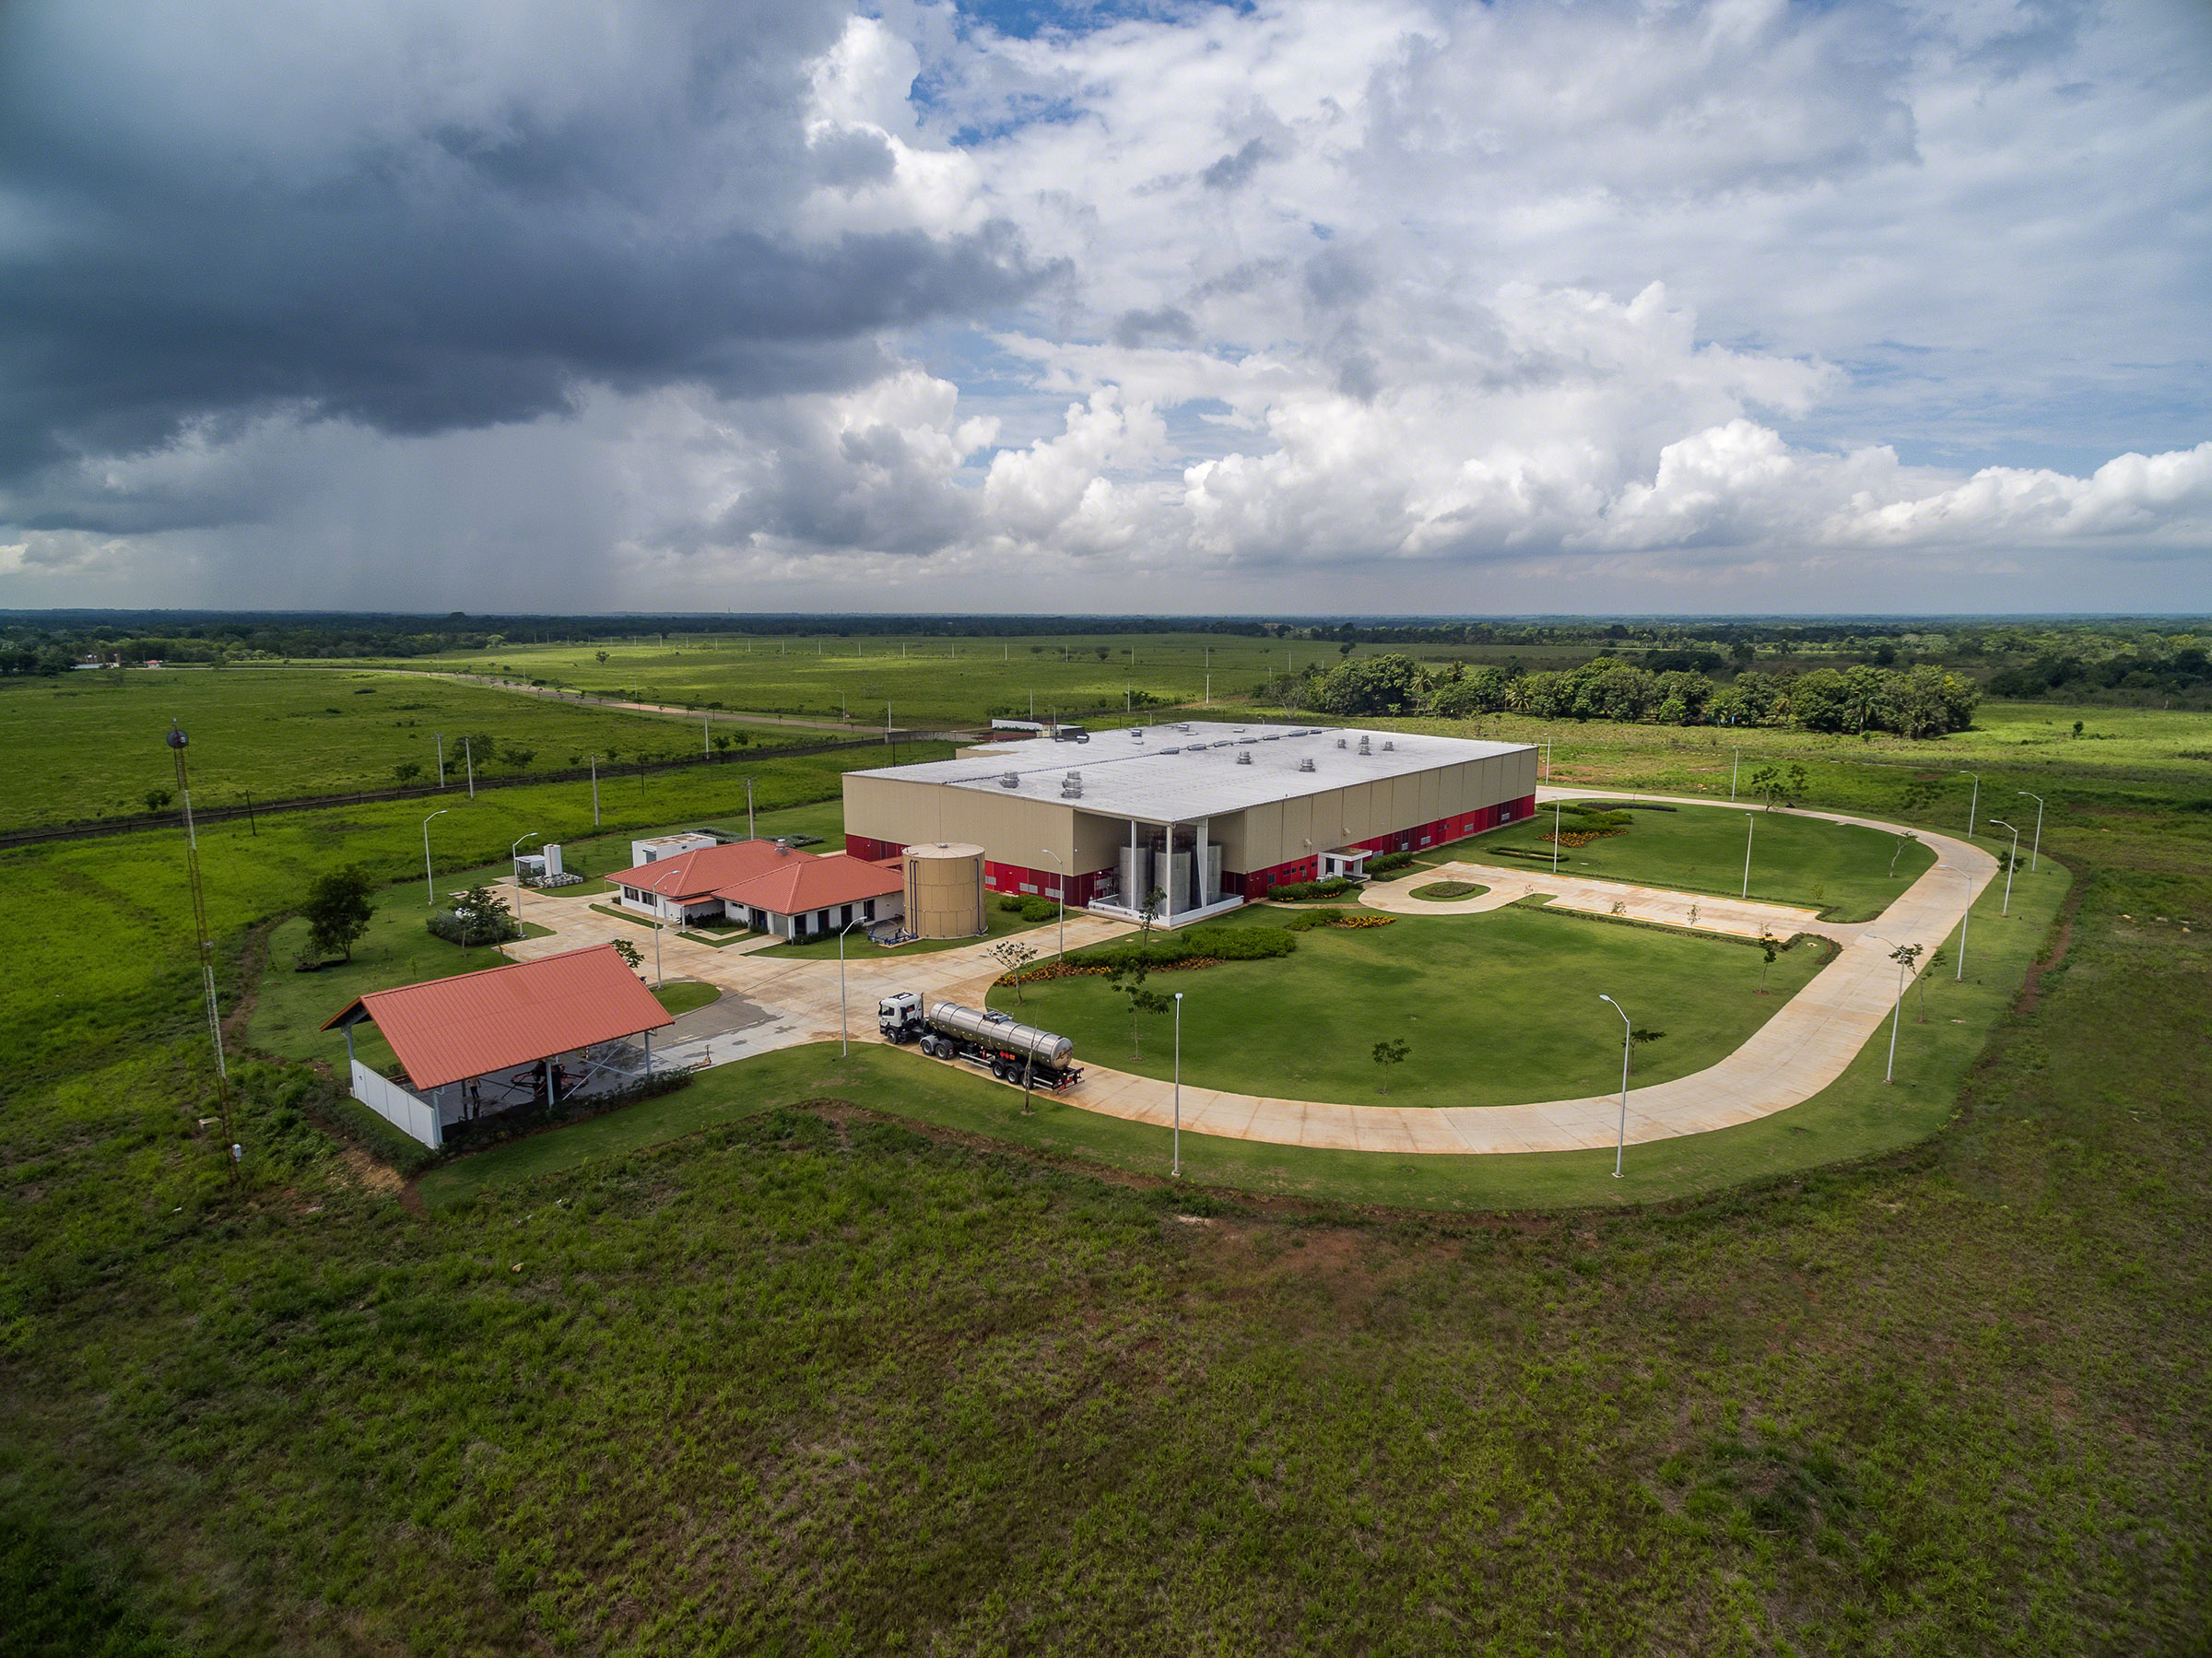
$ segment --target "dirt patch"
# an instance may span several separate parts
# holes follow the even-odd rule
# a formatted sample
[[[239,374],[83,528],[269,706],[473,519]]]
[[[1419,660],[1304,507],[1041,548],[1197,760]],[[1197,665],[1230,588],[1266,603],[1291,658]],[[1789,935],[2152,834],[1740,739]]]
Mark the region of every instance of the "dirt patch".
[[[236,1050],[242,1047],[247,1029],[255,1011],[274,931],[289,915],[276,916],[247,929],[238,965],[238,981],[232,1010],[222,1020],[225,1043]]]
[[[2043,974],[2063,961],[2070,944],[2071,935],[2085,883],[2077,881],[2067,893],[2046,947],[2030,962],[2015,1009],[2020,1015],[2033,1014],[2038,1007]]]
[[[401,1194],[406,1185],[396,1171],[371,1156],[357,1144],[342,1143],[338,1148],[340,1158],[350,1174],[363,1189],[373,1195],[384,1196]]]

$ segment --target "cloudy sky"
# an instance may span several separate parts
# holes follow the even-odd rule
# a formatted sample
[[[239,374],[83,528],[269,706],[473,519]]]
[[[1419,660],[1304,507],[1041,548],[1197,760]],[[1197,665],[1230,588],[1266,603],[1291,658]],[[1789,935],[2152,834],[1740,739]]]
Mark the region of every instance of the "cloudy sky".
[[[2212,610],[2212,8],[2199,0],[1265,0],[1246,6],[797,0],[306,0],[277,10],[236,0],[16,0],[0,11],[0,604],[511,609],[1361,611]]]

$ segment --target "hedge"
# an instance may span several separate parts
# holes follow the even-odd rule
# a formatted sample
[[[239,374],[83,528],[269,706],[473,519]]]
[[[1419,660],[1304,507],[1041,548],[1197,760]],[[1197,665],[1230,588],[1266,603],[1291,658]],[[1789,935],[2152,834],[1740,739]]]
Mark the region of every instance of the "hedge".
[[[1070,961],[1078,966],[1112,969],[1142,963],[1148,967],[1162,967],[1197,957],[1219,961],[1261,959],[1291,954],[1297,944],[1288,930],[1279,928],[1198,925],[1178,933],[1155,934],[1147,943],[1124,938],[1071,953]]]

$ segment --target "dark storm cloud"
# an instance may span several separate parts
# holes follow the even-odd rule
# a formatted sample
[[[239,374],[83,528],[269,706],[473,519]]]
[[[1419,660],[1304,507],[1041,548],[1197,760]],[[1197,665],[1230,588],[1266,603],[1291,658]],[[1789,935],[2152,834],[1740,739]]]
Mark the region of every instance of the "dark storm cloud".
[[[1041,276],[1004,225],[944,239],[904,229],[808,239],[796,222],[799,195],[816,182],[849,189],[889,177],[889,151],[868,134],[806,143],[807,63],[836,41],[847,10],[813,0],[537,10],[517,28],[430,6],[338,7],[311,19],[218,3],[178,17],[83,0],[8,9],[0,34],[0,475],[16,476],[72,456],[145,451],[195,422],[223,425],[284,407],[418,435],[528,418],[565,408],[590,383],[633,391],[687,381],[735,396],[851,385],[883,370],[878,331],[1005,306],[1033,289]]]

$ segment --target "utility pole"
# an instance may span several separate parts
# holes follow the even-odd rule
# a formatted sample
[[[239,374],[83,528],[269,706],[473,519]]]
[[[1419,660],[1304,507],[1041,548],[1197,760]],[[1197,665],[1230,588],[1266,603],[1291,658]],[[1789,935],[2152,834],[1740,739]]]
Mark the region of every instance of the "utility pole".
[[[596,754],[587,757],[591,767],[591,779],[594,829],[599,829],[601,822],[599,795],[596,782]]]
[[[745,781],[747,796],[747,841],[756,839],[754,818],[754,780],[748,776]]]
[[[1752,852],[1753,832],[1757,816],[1747,811],[1747,848],[1741,897],[1747,901],[1747,890]]]
[[[214,964],[214,948],[206,918],[205,897],[192,813],[184,750],[189,739],[175,720],[165,740],[172,750],[182,820],[187,841],[187,876],[203,978],[205,1002],[216,1068],[218,1110],[225,1143],[228,1178],[235,1187],[243,1148],[235,1135],[220,1025],[219,1005]]]
[[[473,757],[472,738],[465,737],[464,741],[465,750],[465,760],[467,771],[468,798],[474,800]]]
[[[441,734],[433,733],[437,742],[439,787],[441,791],[446,785],[446,781],[442,749],[442,738]]]

